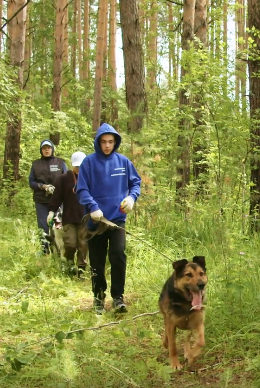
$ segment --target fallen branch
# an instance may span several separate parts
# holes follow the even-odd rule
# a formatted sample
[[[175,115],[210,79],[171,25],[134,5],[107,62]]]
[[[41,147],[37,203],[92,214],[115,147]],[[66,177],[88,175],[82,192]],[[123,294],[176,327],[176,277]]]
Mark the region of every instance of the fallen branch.
[[[150,316],[155,315],[159,313],[159,311],[154,311],[156,312],[149,313],[145,313],[134,316],[132,319],[124,319],[117,321],[111,322],[101,325],[93,327],[84,328],[71,331],[70,331],[66,333],[67,335],[70,334],[78,332],[80,332],[88,330],[98,330],[102,328],[111,326],[115,325],[119,325],[121,322],[126,321],[130,322],[132,320],[138,319],[138,318],[146,316]]]
[[[102,325],[91,327],[83,328],[70,331],[64,333],[65,336],[64,339],[70,334],[76,333],[80,333],[89,330],[98,330],[103,328],[106,327],[117,325],[124,321],[128,321],[129,322],[145,316],[150,316],[155,315],[159,313],[159,310],[154,312],[149,313],[145,313],[134,316],[132,319],[124,319],[114,322],[110,322]],[[23,349],[27,348],[31,346],[51,339],[55,339],[56,338],[55,335],[52,335],[33,342],[23,347]]]

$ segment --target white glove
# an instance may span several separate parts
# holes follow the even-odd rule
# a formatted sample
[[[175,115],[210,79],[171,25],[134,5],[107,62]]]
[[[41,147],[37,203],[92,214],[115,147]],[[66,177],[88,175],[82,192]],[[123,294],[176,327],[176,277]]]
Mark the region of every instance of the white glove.
[[[103,216],[103,212],[101,210],[97,210],[95,211],[91,213],[90,214],[90,218],[91,216],[92,220],[97,222],[100,221]]]
[[[48,214],[47,218],[47,222],[48,226],[52,226],[53,221],[54,217],[54,212],[52,211],[51,210]]]
[[[131,196],[127,196],[121,203],[120,206],[120,211],[124,213],[128,213],[133,209],[134,201],[132,197]]]
[[[53,194],[55,189],[56,188],[52,185],[45,185],[45,191],[49,194]]]

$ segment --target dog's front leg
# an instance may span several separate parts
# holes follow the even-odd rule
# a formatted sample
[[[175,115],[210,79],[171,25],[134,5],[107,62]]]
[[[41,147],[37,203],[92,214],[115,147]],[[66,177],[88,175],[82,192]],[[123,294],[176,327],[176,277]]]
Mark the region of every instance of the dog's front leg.
[[[167,327],[167,323],[168,319],[166,315],[164,315],[164,324],[165,330],[163,340],[163,345],[167,350],[168,348],[168,342]]]
[[[190,345],[191,337],[191,332],[188,332],[186,338],[186,340],[184,344],[184,358],[187,359],[189,358],[189,356],[191,349],[191,343]]]
[[[177,353],[176,340],[176,327],[174,326],[169,322],[168,323],[165,329],[166,329],[166,334],[168,338],[168,344],[169,354],[170,364],[173,369],[178,370],[182,369],[182,365],[180,363],[178,359]]]
[[[205,344],[204,335],[204,326],[202,323],[197,329],[193,330],[193,334],[195,342],[194,345],[187,354],[186,357],[188,360],[189,365],[191,365],[193,363],[194,359],[200,355],[202,348]]]

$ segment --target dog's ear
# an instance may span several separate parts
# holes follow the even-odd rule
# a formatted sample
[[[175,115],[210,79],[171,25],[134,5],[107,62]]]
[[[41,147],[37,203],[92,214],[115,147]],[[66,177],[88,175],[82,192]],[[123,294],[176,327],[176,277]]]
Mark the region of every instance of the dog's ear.
[[[205,257],[203,256],[194,256],[193,258],[193,262],[199,265],[200,266],[206,271],[206,266]]]
[[[189,262],[185,259],[181,259],[181,260],[176,261],[172,263],[173,267],[176,272],[177,273],[183,270],[183,269],[186,265]]]

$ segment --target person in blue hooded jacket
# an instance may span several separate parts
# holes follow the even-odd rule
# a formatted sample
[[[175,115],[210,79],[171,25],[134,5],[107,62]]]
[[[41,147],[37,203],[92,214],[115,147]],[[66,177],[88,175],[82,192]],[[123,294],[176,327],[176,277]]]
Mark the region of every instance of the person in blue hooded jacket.
[[[33,161],[32,164],[29,176],[29,185],[33,191],[33,199],[35,203],[36,212],[37,218],[38,228],[47,235],[49,234],[49,227],[47,223],[47,218],[49,211],[49,204],[53,193],[55,189],[54,183],[57,178],[67,171],[67,167],[63,159],[54,156],[54,145],[51,140],[45,139],[40,143],[40,150],[41,158]],[[43,253],[49,253],[49,245],[45,238],[41,237]]]
[[[93,305],[97,313],[103,313],[105,306],[105,301],[107,285],[105,274],[105,268],[107,253],[111,268],[111,287],[110,292],[113,299],[113,307],[119,312],[123,313],[127,311],[123,298],[124,294],[126,271],[126,257],[125,250],[126,240],[124,228],[127,214],[131,211],[135,202],[140,194],[140,189],[141,179],[136,170],[132,162],[125,156],[116,152],[120,145],[121,141],[121,137],[117,131],[107,123],[103,123],[97,131],[94,142],[95,153],[88,155],[83,161],[80,167],[77,184],[77,195],[79,202],[85,207],[85,214],[90,214],[90,220],[88,224],[88,230],[95,230],[103,217],[119,226],[121,228],[108,228],[104,233],[95,235],[88,241],[89,249],[89,260],[92,273],[92,289],[94,296],[94,300]]]

